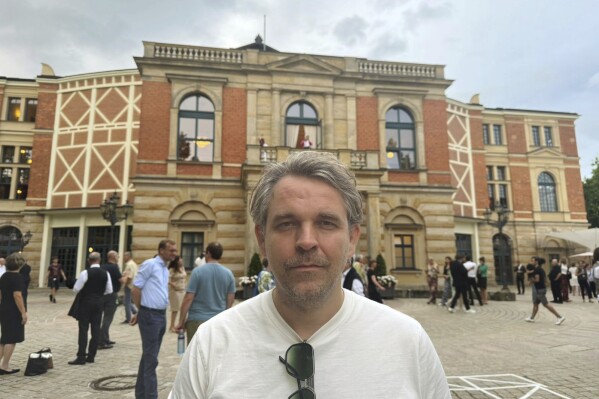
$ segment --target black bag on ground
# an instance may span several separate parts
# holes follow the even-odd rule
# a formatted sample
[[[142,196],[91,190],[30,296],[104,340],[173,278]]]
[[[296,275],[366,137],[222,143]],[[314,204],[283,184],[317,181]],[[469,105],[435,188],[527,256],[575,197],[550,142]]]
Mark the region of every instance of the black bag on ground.
[[[43,374],[47,372],[51,361],[52,355],[49,348],[45,348],[37,352],[30,353],[24,374],[26,376],[34,376]]]

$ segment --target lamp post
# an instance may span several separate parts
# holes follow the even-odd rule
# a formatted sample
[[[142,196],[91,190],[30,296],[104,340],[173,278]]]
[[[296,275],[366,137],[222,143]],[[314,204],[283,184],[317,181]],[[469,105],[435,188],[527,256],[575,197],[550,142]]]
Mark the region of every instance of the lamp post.
[[[116,191],[108,198],[104,199],[103,203],[100,205],[102,217],[111,224],[110,247],[114,250],[114,231],[116,223],[126,219],[132,208],[128,201],[123,205],[119,206],[120,197]]]
[[[32,233],[29,231],[27,231],[21,238],[21,247],[20,251],[22,252],[24,250],[25,246],[27,246],[29,242],[32,237]]]
[[[484,213],[486,223],[494,227],[498,228],[499,233],[498,237],[499,243],[499,257],[500,279],[500,284],[503,286],[502,291],[509,293],[507,273],[507,266],[505,263],[505,239],[503,235],[503,228],[507,223],[509,219],[509,214],[511,211],[506,207],[500,203],[496,203],[493,209],[486,209]],[[497,220],[492,219],[493,214],[497,214]]]

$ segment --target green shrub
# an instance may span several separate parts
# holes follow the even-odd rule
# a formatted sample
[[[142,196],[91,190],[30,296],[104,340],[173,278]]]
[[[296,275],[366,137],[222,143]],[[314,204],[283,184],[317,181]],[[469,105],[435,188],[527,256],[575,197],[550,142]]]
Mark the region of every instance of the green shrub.
[[[261,259],[258,253],[254,253],[251,259],[250,263],[248,267],[248,276],[257,276],[262,270],[262,264]]]

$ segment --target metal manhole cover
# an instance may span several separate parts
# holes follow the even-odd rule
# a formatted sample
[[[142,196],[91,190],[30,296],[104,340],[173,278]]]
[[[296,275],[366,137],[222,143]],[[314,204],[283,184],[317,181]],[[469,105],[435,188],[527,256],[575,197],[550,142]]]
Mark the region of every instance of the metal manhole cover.
[[[134,389],[136,384],[137,374],[130,374],[128,375],[121,375],[105,377],[95,380],[90,383],[90,387],[95,390],[104,391],[117,391]]]

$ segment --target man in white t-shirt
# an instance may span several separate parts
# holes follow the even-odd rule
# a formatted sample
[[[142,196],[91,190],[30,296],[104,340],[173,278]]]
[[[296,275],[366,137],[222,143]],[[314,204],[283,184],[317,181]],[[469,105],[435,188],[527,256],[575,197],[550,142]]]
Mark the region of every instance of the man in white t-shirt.
[[[6,272],[5,259],[6,258],[0,258],[0,277]]]
[[[271,398],[329,398],[388,397],[390,392],[396,397],[408,398],[451,399],[444,371],[430,339],[417,321],[384,305],[373,302],[341,287],[342,270],[353,253],[360,236],[360,224],[362,217],[362,197],[356,188],[354,175],[333,154],[308,151],[294,153],[282,164],[269,164],[254,190],[250,209],[261,254],[267,257],[277,282],[277,287],[221,313],[200,326],[184,355],[169,397],[173,399],[218,397]]]
[[[469,296],[468,300],[470,301],[470,305],[474,305],[473,289],[480,306],[484,306],[478,289],[476,277],[477,275],[477,263],[473,262],[471,256],[467,254],[465,263],[464,261],[464,266],[467,270],[468,274],[468,292]]]

